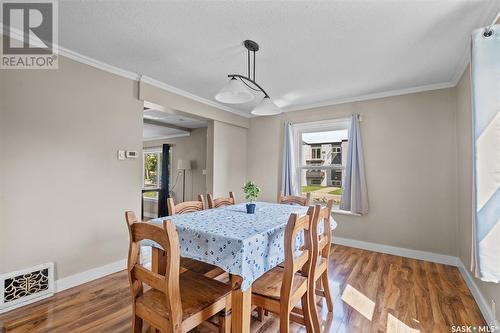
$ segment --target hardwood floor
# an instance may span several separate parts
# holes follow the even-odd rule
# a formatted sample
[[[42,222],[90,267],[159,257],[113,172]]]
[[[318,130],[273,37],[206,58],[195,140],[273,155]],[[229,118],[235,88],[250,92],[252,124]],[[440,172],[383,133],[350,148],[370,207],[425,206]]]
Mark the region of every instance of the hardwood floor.
[[[351,248],[342,246],[333,245],[329,266],[331,286],[335,301],[333,314],[328,314],[325,302],[321,301],[322,332],[352,333],[379,332],[396,333],[431,332],[441,333],[451,332],[451,325],[486,325],[479,309],[458,270],[454,267]],[[0,315],[0,332],[10,333],[27,332],[130,332],[131,320],[130,292],[126,273],[123,271],[60,293],[49,299]],[[279,332],[279,322],[276,317],[269,315],[262,322],[252,319],[252,332]],[[292,332],[306,332],[301,326],[294,324]],[[208,326],[199,328],[200,333],[210,331]]]

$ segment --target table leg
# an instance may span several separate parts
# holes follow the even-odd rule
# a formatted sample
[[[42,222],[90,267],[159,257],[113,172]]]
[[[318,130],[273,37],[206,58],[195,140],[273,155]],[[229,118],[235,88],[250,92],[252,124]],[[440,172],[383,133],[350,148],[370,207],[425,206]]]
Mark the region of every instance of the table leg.
[[[232,332],[241,333],[250,333],[251,309],[251,298],[252,292],[250,287],[246,290],[242,291],[240,288],[242,280],[241,276],[233,275],[231,277],[231,283],[233,287],[232,298]]]

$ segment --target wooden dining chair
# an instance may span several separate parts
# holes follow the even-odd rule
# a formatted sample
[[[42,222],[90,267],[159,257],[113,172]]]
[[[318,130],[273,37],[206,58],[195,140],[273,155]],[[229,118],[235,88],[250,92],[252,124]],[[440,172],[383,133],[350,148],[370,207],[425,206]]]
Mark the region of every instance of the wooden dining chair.
[[[309,206],[310,204],[311,198],[311,194],[309,191],[306,196],[307,197],[288,195],[290,196],[285,196],[282,191],[278,194],[278,198],[277,202],[281,204],[292,204],[304,206]]]
[[[171,332],[180,333],[189,331],[222,311],[227,315],[223,317],[224,325],[220,325],[220,332],[229,333],[231,320],[230,314],[231,306],[231,287],[223,283],[190,271],[179,274],[180,265],[179,246],[179,240],[175,227],[171,221],[165,220],[162,227],[148,223],[134,222],[130,212],[126,212],[130,239],[129,244],[128,265],[127,269],[132,296],[132,333],[142,333],[143,321],[147,321],[155,329],[159,329],[162,333]],[[165,274],[150,271],[139,263],[142,240],[151,240],[159,244],[167,254]],[[146,292],[143,284],[150,286]]]
[[[215,278],[223,274],[224,272],[222,269],[216,266],[193,259],[189,258],[181,257],[180,261],[181,267],[197,273],[202,274],[206,276],[211,278]],[[198,201],[189,201],[176,204],[172,198],[168,198],[167,201],[168,211],[170,216],[206,210],[205,202],[202,194],[198,195],[198,196]],[[160,252],[158,255],[161,256],[164,254]],[[153,255],[157,255],[157,253],[153,252]]]
[[[311,315],[313,326],[316,332],[320,329],[320,325],[318,313],[316,306],[316,295],[325,298],[328,310],[328,312],[333,312],[333,299],[329,283],[328,268],[331,246],[332,237],[331,234],[331,225],[330,221],[333,204],[333,200],[329,200],[326,206],[316,205],[316,218],[315,227],[310,230],[313,248],[315,249],[316,260],[314,260],[315,266],[313,269],[314,273],[314,277],[309,286],[309,303],[311,306]],[[321,225],[323,229],[321,233],[318,230]]]
[[[226,206],[235,205],[236,203],[234,192],[230,191],[232,192],[229,192],[229,197],[223,197],[214,199],[212,195],[211,194],[207,194],[208,207],[211,209]]]
[[[205,201],[203,195],[198,195],[198,200],[192,201],[187,201],[176,204],[172,198],[167,198],[167,207],[169,216],[174,216],[172,215],[201,211],[206,209]]]
[[[284,246],[285,256],[284,267],[276,267],[267,272],[252,284],[252,305],[279,315],[280,319],[280,333],[286,333],[290,331],[290,320],[297,322],[305,326],[307,332],[313,332],[313,324],[310,312],[311,307],[309,294],[311,279],[314,275],[315,259],[314,254],[316,250],[313,245],[310,231],[315,228],[317,207],[310,207],[307,214],[301,217],[296,214],[291,214],[285,230]],[[294,250],[297,236],[300,232],[304,232],[304,246],[298,251]],[[295,308],[300,300],[302,311]]]
[[[316,217],[316,228],[311,229],[311,235],[313,246],[316,250],[317,259],[315,261],[316,265],[314,275],[313,283],[311,283],[309,292],[311,308],[311,317],[315,330],[319,330],[319,318],[316,306],[315,296],[324,297],[326,301],[328,312],[333,312],[333,299],[329,283],[328,270],[328,266],[332,239],[331,232],[331,213],[334,201],[333,200],[329,200],[326,206],[316,205],[317,216]],[[324,230],[320,234],[318,230],[320,225],[322,225]],[[278,266],[284,267],[283,263]],[[259,311],[259,316],[263,316],[262,315]]]

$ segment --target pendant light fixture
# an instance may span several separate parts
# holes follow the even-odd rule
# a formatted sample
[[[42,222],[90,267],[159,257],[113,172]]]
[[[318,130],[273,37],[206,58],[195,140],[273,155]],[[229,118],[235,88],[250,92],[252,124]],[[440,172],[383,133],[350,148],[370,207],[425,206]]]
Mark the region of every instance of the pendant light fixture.
[[[251,111],[252,114],[257,115],[275,115],[281,113],[281,111],[271,100],[269,96],[266,92],[255,80],[255,53],[259,50],[259,46],[256,42],[249,40],[245,40],[243,44],[247,50],[247,61],[248,75],[244,76],[239,74],[229,74],[230,81],[215,95],[215,99],[220,102],[230,104],[239,104],[248,102],[254,99],[254,95],[250,90],[263,93],[264,96],[260,103]],[[251,52],[253,55],[253,63],[251,60]]]

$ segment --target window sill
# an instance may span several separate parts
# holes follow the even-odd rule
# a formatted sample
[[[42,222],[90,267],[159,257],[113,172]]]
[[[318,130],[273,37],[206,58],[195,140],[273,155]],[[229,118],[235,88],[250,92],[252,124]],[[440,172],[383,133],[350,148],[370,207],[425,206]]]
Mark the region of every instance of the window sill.
[[[335,214],[343,215],[354,216],[358,216],[358,217],[362,216],[361,214],[353,213],[349,211],[341,210],[332,210],[332,212],[330,213]]]

